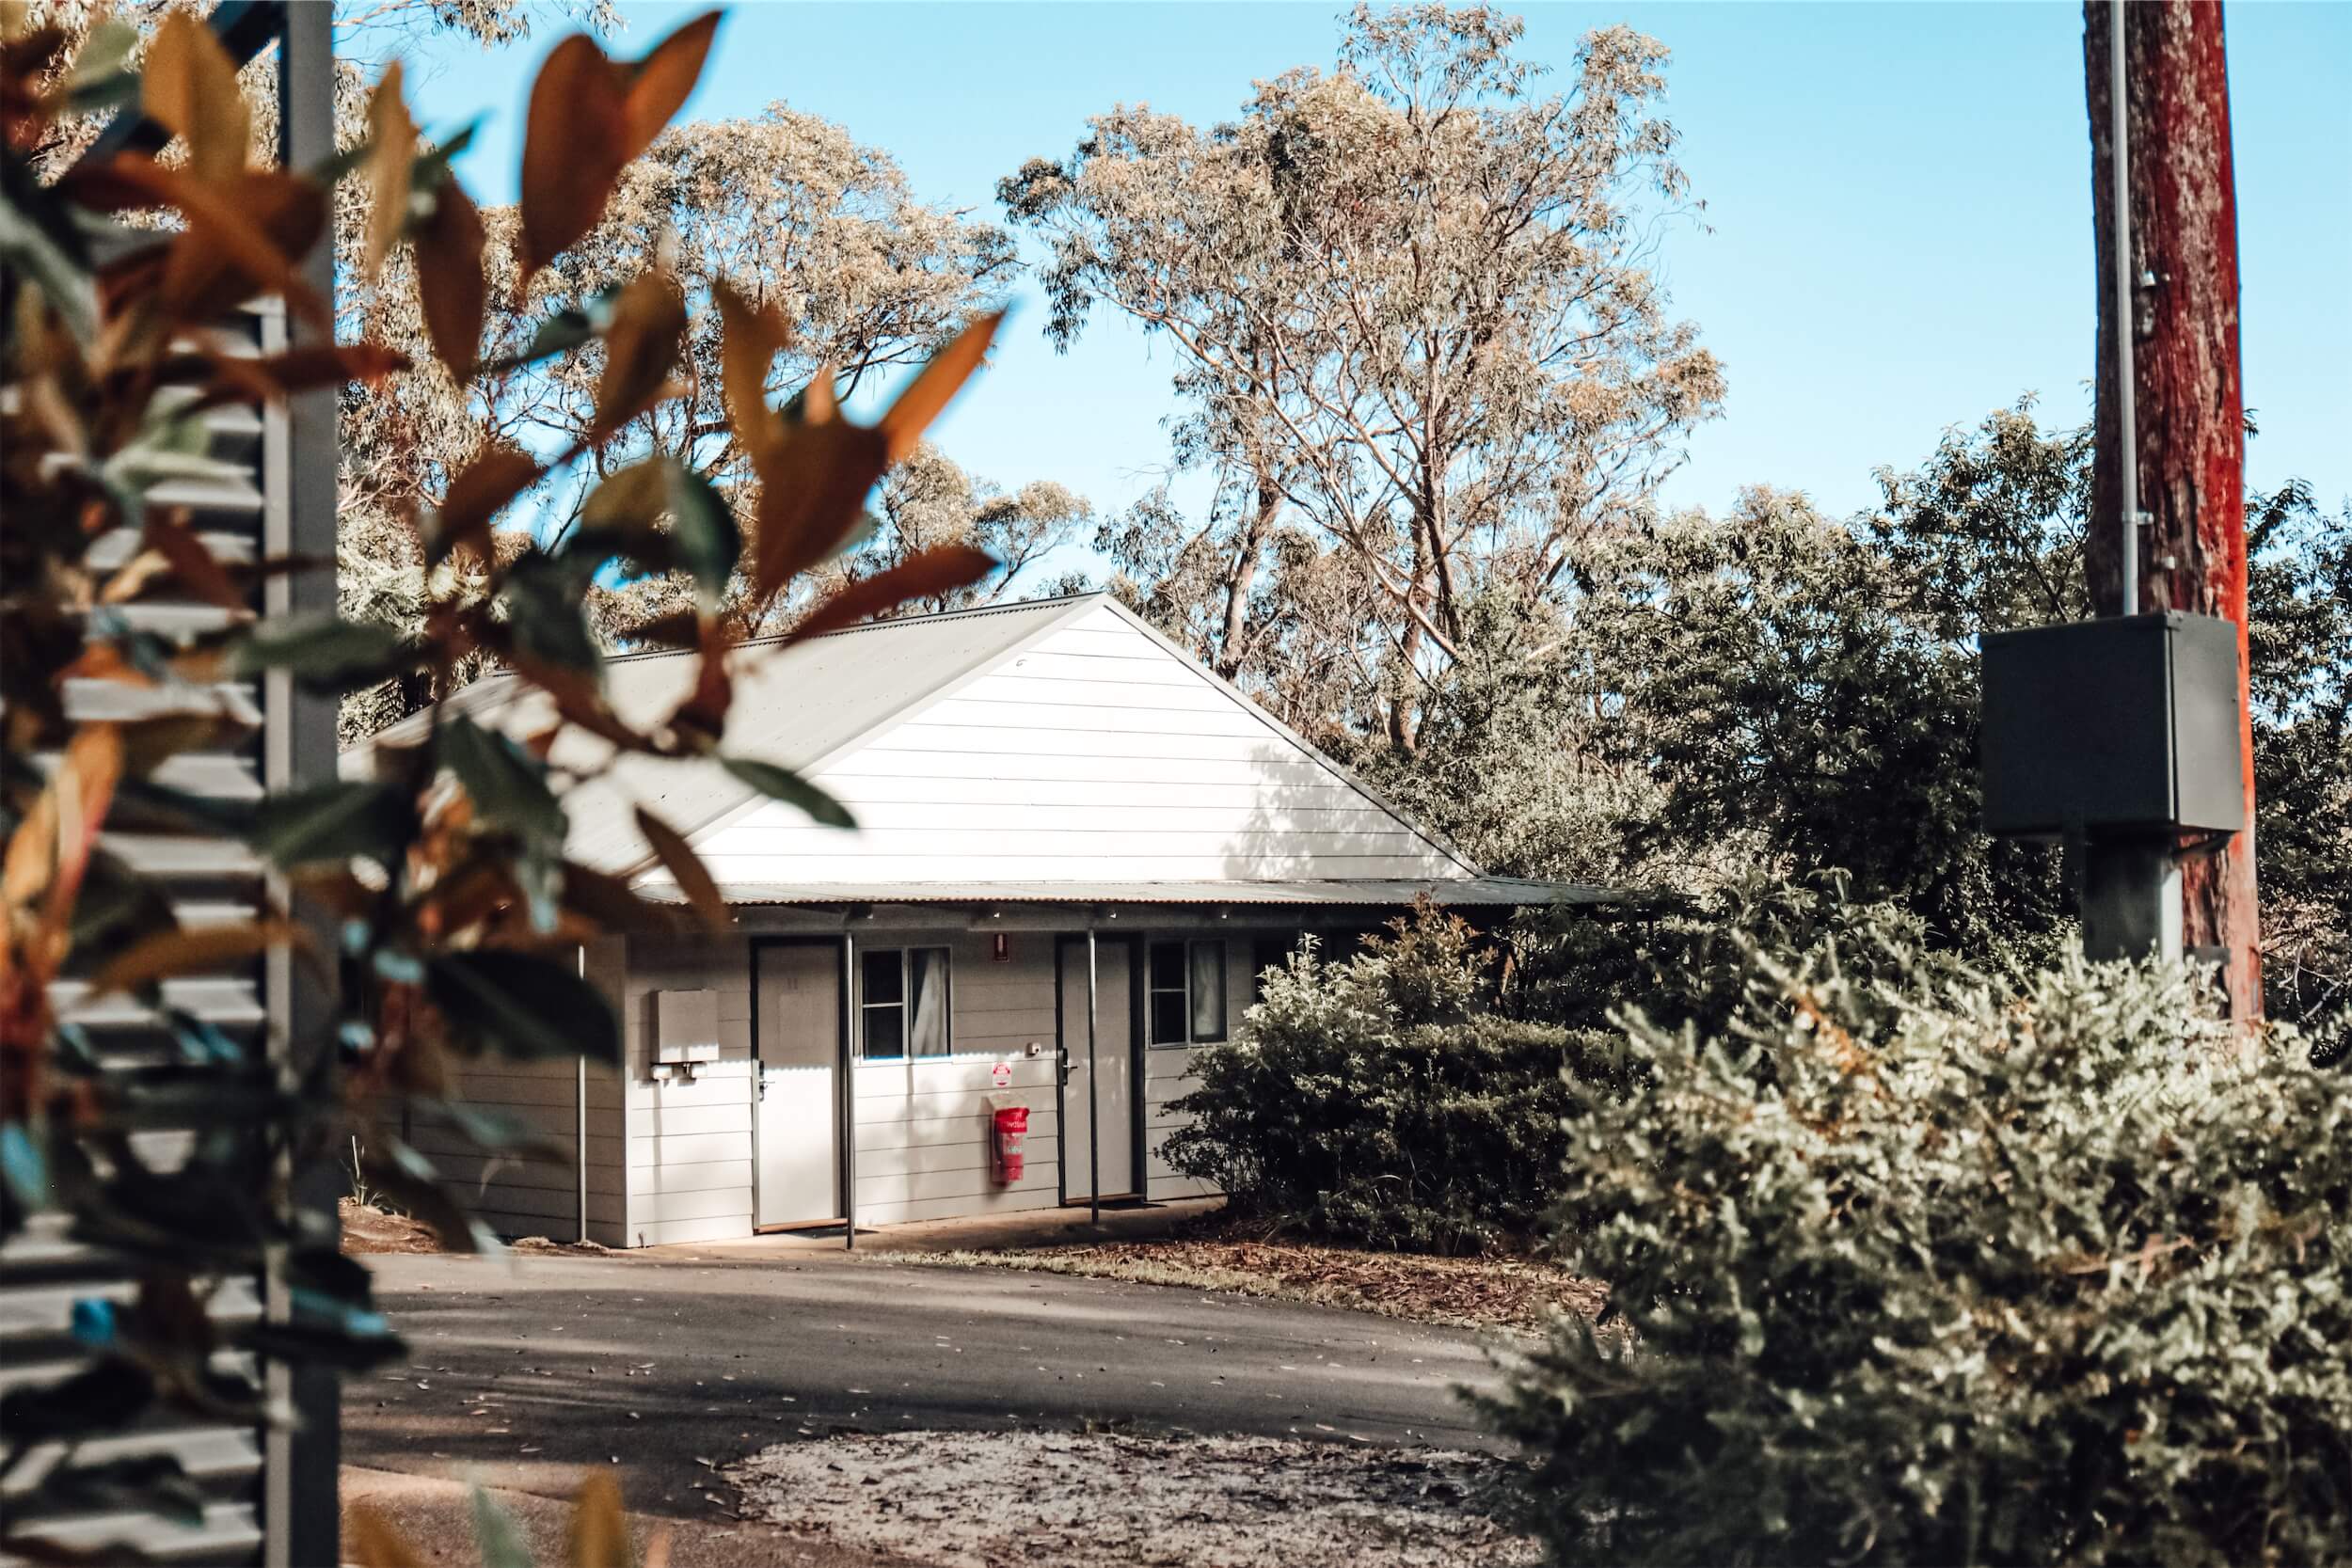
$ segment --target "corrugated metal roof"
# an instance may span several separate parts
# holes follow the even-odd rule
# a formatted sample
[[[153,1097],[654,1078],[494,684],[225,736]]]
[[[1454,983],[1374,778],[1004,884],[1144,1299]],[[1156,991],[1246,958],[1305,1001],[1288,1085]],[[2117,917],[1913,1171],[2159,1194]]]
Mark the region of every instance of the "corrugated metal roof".
[[[735,691],[724,745],[726,752],[805,771],[958,678],[1065,617],[1085,611],[1094,594],[871,623],[779,650],[774,639],[747,642],[733,655]],[[591,866],[619,872],[644,864],[651,851],[635,829],[632,807],[644,804],[689,835],[751,797],[753,792],[714,762],[677,763],[629,756],[570,793],[568,853]],[[634,726],[656,724],[691,692],[700,661],[691,654],[665,652],[615,657],[607,666],[607,693],[617,715]],[[517,737],[546,726],[553,710],[541,692],[527,694],[511,673],[485,676],[453,700],[462,712]],[[431,715],[420,712],[342,755],[343,777],[367,777],[375,749],[421,738]],[[602,768],[611,754],[606,744],[568,728],[550,760],[586,769]]]
[[[868,904],[1011,904],[1317,905],[1404,907],[1423,896],[1441,906],[1499,907],[1601,904],[1617,901],[1623,895],[1594,885],[1483,876],[1457,879],[1313,879],[1273,881],[1104,881],[734,883],[720,889],[729,904],[750,906]],[[638,884],[644,896],[664,902],[684,901],[675,883],[648,881]]]

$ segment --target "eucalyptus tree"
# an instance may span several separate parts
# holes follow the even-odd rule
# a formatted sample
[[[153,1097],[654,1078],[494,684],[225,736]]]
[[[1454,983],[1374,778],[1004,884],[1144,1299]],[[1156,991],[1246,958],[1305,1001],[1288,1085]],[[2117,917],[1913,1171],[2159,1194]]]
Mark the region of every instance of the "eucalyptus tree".
[[[1199,536],[1218,561],[1220,607],[1202,651],[1224,673],[1242,673],[1248,621],[1282,521],[1305,526],[1374,590],[1386,660],[1415,670],[1456,653],[1469,600],[1491,587],[1535,598],[1559,594],[1573,541],[1633,516],[1678,458],[1680,438],[1721,405],[1723,373],[1691,325],[1673,320],[1650,264],[1662,222],[1689,205],[1673,128],[1661,113],[1666,49],[1623,26],[1585,36],[1566,91],[1539,95],[1518,21],[1483,7],[1355,11],[1333,71],[1300,67],[1260,84],[1236,121],[1203,130],[1141,105],[1112,108],[1063,161],[1033,160],[999,187],[1009,213],[1048,244],[1049,334],[1066,344],[1099,302],[1123,312],[1178,353],[1177,459],[1214,470],[1219,497]],[[1397,745],[1411,746],[1416,681],[1390,674],[1382,724]]]
[[[438,371],[418,373],[390,388],[356,389],[346,397],[343,597],[346,610],[410,625],[428,599],[412,519],[447,502],[455,477],[491,451],[525,467],[532,452],[580,449],[580,464],[539,483],[518,523],[552,537],[578,524],[598,483],[657,452],[705,478],[744,531],[754,527],[755,459],[734,420],[724,360],[725,322],[756,322],[776,348],[755,383],[759,398],[798,401],[820,378],[831,399],[867,397],[940,350],[1006,291],[1016,264],[1009,236],[965,212],[918,199],[892,158],[828,120],[774,103],[753,117],[675,125],[622,173],[598,224],[525,282],[525,238],[514,209],[485,209],[450,241],[481,256],[481,375],[469,384]],[[626,284],[652,265],[667,279],[686,337],[669,398],[613,420],[602,393],[615,358],[591,331],[612,320]],[[434,298],[419,289],[413,253],[396,253],[372,268],[360,232],[346,235],[344,309],[356,335],[412,350],[436,341]],[[1069,537],[1088,514],[1085,503],[1054,486],[1028,485],[1007,499],[984,481],[968,481],[967,540],[1008,554],[997,590],[1036,555]],[[872,574],[907,556],[885,515],[867,541],[784,597],[755,594],[739,575],[729,602],[757,629],[772,629],[803,608],[815,587]],[[692,602],[684,578],[657,572],[589,588],[590,621],[610,646]],[[364,734],[413,709],[434,693],[385,686],[351,699],[345,732]],[[551,319],[583,338],[579,355],[533,357],[533,336]]]

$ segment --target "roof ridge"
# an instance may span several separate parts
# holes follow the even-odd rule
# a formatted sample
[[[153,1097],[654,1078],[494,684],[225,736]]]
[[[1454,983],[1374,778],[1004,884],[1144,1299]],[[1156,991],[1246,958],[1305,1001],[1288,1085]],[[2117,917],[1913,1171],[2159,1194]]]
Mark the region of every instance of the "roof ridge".
[[[867,621],[830,630],[802,641],[812,641],[912,626],[938,624],[945,621],[1041,610],[1093,598],[1111,598],[1107,591],[1094,591],[998,604],[978,605],[946,610]],[[698,657],[698,649],[651,649],[607,655],[604,661],[609,664],[671,657]],[[787,631],[750,639],[732,644],[729,652],[780,645],[794,636]],[[501,668],[492,673],[512,674],[511,669]]]

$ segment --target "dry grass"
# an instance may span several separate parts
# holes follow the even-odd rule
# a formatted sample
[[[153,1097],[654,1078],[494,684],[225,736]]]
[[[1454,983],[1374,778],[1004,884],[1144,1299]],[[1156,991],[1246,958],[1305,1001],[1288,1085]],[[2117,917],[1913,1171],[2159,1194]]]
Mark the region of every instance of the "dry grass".
[[[343,1252],[347,1255],[391,1254],[432,1254],[445,1251],[438,1235],[432,1227],[408,1216],[394,1214],[345,1196],[340,1203]],[[509,1251],[529,1255],[582,1256],[610,1256],[612,1250],[593,1242],[557,1243],[544,1237],[528,1237],[509,1243]]]
[[[431,1227],[412,1218],[395,1214],[345,1196],[339,1205],[343,1251],[347,1255],[438,1253],[442,1248],[437,1235]]]
[[[1297,1243],[1178,1237],[1106,1243],[909,1255],[900,1261],[1003,1268],[1105,1278],[1312,1303],[1442,1325],[1534,1331],[1554,1307],[1596,1315],[1605,1295],[1600,1287],[1552,1265],[1524,1259],[1425,1257]]]

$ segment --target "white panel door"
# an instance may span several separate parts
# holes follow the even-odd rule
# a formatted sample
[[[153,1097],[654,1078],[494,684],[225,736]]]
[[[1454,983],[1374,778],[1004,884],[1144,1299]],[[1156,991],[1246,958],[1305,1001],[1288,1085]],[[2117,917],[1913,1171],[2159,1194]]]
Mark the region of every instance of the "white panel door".
[[[756,1227],[832,1221],[842,1216],[839,1173],[840,1081],[839,950],[832,945],[795,945],[758,948],[755,958],[757,989]]]
[[[1138,1193],[1133,1115],[1135,1092],[1130,1001],[1129,949],[1124,940],[1098,940],[1096,950],[1096,1027],[1093,1074],[1089,1074],[1088,1042],[1088,949],[1084,940],[1060,943],[1061,1042],[1067,1051],[1072,1070],[1062,1091],[1061,1144],[1065,1201],[1079,1201],[1093,1196],[1089,1161],[1090,1130],[1099,1122],[1099,1147],[1096,1150],[1103,1198],[1132,1196]]]

